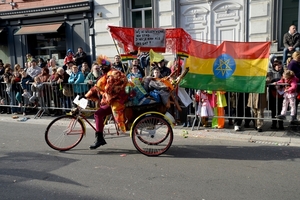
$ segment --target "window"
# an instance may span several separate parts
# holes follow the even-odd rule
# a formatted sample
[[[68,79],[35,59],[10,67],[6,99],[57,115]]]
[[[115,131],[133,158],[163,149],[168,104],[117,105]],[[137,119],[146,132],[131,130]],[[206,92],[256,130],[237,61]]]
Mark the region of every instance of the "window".
[[[152,1],[150,0],[131,0],[130,3],[131,22],[132,27],[135,28],[153,28],[153,18],[152,5]]]
[[[300,29],[298,20],[300,19],[299,12],[299,7],[300,3],[299,1],[289,0],[284,0],[286,1],[282,1],[282,14],[281,19],[282,17],[281,27],[281,31],[282,35],[279,39],[280,41],[278,42],[282,45],[281,46],[283,50],[283,43],[282,39],[284,34],[288,31],[290,25],[296,25],[298,33]]]

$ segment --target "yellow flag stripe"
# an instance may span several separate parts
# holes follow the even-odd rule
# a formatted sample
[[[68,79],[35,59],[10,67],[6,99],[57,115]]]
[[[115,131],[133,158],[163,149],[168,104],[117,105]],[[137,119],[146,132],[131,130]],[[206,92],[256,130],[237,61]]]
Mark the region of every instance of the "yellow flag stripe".
[[[233,75],[234,76],[266,76],[269,61],[268,57],[263,59],[235,59],[236,67],[235,71]],[[213,75],[213,65],[216,59],[203,59],[191,56],[187,59],[187,61],[186,66],[189,67],[189,73]]]

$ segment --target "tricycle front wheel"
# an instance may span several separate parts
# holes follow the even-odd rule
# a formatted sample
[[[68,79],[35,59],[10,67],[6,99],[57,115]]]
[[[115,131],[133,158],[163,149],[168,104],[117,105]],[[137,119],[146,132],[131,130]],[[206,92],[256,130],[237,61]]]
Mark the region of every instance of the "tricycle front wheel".
[[[141,115],[136,119],[132,125],[131,131],[131,135],[133,143],[136,149],[141,153],[148,156],[156,156],[160,155],[164,153],[169,149],[172,144],[173,140],[173,131],[171,126],[169,122],[165,119],[164,115],[150,112]]]
[[[79,119],[75,117],[70,115],[65,115],[67,116],[62,116],[55,119],[50,123],[46,129],[45,134],[45,140],[48,145],[52,148],[56,150],[62,151],[66,151],[73,148],[77,145],[79,144],[82,139],[85,132],[85,129],[82,121]]]

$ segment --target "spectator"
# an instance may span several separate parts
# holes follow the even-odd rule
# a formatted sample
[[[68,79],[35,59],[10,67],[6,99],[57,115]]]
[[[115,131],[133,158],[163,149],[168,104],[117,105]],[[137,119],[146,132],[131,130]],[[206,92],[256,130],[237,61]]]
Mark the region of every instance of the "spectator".
[[[20,93],[21,89],[20,82],[22,77],[21,72],[21,66],[19,64],[15,64],[13,73],[12,82],[12,86],[13,104],[17,103],[15,102],[17,101],[19,108],[13,107],[12,108],[12,113],[16,114],[21,112],[22,102],[21,95]]]
[[[68,83],[73,84],[73,89],[75,96],[78,95],[82,95],[87,89],[86,85],[81,85],[81,83],[84,83],[85,78],[81,71],[79,71],[78,67],[75,65],[73,65],[72,68],[72,72],[68,80]]]
[[[269,107],[271,111],[271,114],[272,118],[275,118],[275,116],[280,115],[281,109],[282,111],[283,98],[283,94],[281,93],[283,86],[279,86],[269,85]],[[273,62],[273,66],[271,70],[268,73],[271,80],[271,83],[274,83],[280,80],[283,74],[283,69],[282,62],[278,60],[277,60]],[[277,122],[279,126],[278,128],[281,130],[284,130],[283,121],[281,120],[272,120],[271,130],[272,129],[277,129]]]
[[[22,76],[21,81],[21,85],[23,92],[22,96],[26,98],[30,98],[31,96],[30,92],[28,91],[30,91],[30,87],[29,83],[33,80],[31,76],[29,74],[28,75],[26,71],[22,71],[21,74]]]
[[[34,58],[31,62],[31,66],[26,70],[28,71],[26,71],[28,75],[30,75],[32,79],[40,74],[42,69],[41,68],[37,66],[37,62]]]
[[[14,101],[14,97],[12,93],[12,77],[13,79],[12,69],[8,67],[5,68],[5,74],[4,72],[3,77],[6,87],[6,89],[5,90],[9,99],[9,105],[11,105],[12,106]],[[11,110],[7,110],[7,114],[10,114],[11,112]],[[11,108],[12,110],[12,107]]]
[[[26,55],[26,61],[28,64],[31,63],[31,62],[33,59],[32,55],[29,53],[27,54]]]
[[[38,65],[40,68],[44,68],[46,66],[46,62],[44,62],[43,58],[39,58],[38,61]]]
[[[62,67],[58,67],[60,68],[57,68],[57,72],[52,82],[54,94],[58,94],[53,96],[54,100],[54,104],[56,108],[57,107],[71,108],[71,102],[70,98],[64,96],[62,92],[62,90],[63,84],[67,84],[68,83],[69,75],[70,74],[66,73]],[[54,116],[62,114],[61,111],[57,111],[52,115]]]
[[[131,72],[127,75],[127,79],[130,80],[132,80],[134,78],[143,78],[142,74],[140,72],[137,65],[133,65],[130,69]]]
[[[10,68],[11,70],[11,64],[7,63],[5,64],[4,65],[4,69]]]
[[[161,61],[157,63],[153,63],[152,70],[152,72],[154,68],[158,68],[160,71],[160,78],[162,78],[170,75],[171,74],[171,70],[165,66],[165,62],[164,59],[162,60]]]
[[[150,64],[150,59],[149,52],[139,52],[138,54],[138,58],[140,62],[141,67],[144,71]]]
[[[55,67],[56,68],[52,68],[52,74],[49,76],[48,81],[49,82],[53,82],[55,79],[57,72],[57,68]]]
[[[40,77],[41,76],[36,76],[34,79],[34,81],[31,86],[32,95],[29,99],[30,102],[33,103],[34,103],[34,108],[37,107],[39,101],[41,104],[42,99],[43,85],[43,83]]]
[[[98,63],[93,63],[92,67],[92,71],[89,73],[85,79],[84,83],[86,83],[90,85],[95,85],[97,81],[97,80],[102,74],[100,69],[100,65],[99,67]]]
[[[82,64],[82,63],[87,62],[87,54],[84,52],[82,47],[79,47],[75,55],[74,54],[75,62],[80,72]]]
[[[35,91],[35,97],[30,98],[29,101],[35,104],[35,108],[37,106],[37,102],[39,102],[41,107],[45,107],[45,103],[47,107],[51,107],[51,104],[52,96],[49,91],[53,88],[50,87],[50,84],[45,84],[39,85],[42,83],[48,82],[49,78],[50,78],[49,69],[48,67],[44,67],[46,68],[42,68],[42,70],[41,74],[37,76],[40,79],[34,79],[35,83],[35,86],[31,86],[31,91],[33,96]],[[44,93],[44,91],[48,91]],[[33,98],[34,102],[32,100]],[[56,68],[55,66],[54,68]],[[53,69],[52,67],[51,69]]]
[[[39,77],[41,82],[47,82],[50,76],[49,71],[49,69],[47,68],[43,68],[40,75],[37,76]]]
[[[145,75],[145,71],[140,65],[139,61],[136,59],[135,58],[132,62],[132,66],[137,66],[139,72],[142,76],[143,78]]]
[[[30,62],[29,65],[26,61],[24,64],[23,71],[27,71],[30,66]]]
[[[52,69],[57,67],[57,64],[55,59],[50,59],[49,65],[50,64],[48,67],[49,71],[49,74],[52,75],[53,71],[52,73]]]
[[[0,66],[4,68],[4,65],[2,60],[0,58]],[[1,74],[4,74],[4,70],[3,73]],[[1,71],[0,70],[0,72],[1,72]]]
[[[289,84],[285,86],[284,89],[284,98],[281,113],[281,115],[278,115],[277,118],[282,120],[286,119],[285,114],[286,116],[287,109],[289,105],[291,110],[290,113],[291,117],[291,121],[295,121],[296,119],[296,106],[297,88],[297,84],[299,80],[295,75],[293,71],[289,70],[286,70],[284,73],[282,78],[276,83],[285,83]]]
[[[296,51],[292,54],[292,58],[287,67],[287,69],[293,71],[296,77],[300,80],[300,51]]]
[[[295,25],[291,25],[288,32],[284,34],[283,41],[284,47],[285,47],[283,51],[283,64],[286,65],[286,62],[288,55],[289,52],[298,51],[300,50],[300,36],[296,29],[296,27]]]
[[[64,65],[67,65],[68,62],[73,61],[74,61],[75,57],[74,59],[74,54],[72,50],[70,49],[68,49],[67,54],[64,59]]]
[[[59,67],[57,70],[57,72],[53,81],[54,84],[68,83],[68,81],[69,77],[70,77],[68,73],[66,73],[62,67]]]
[[[154,67],[152,71],[153,73],[153,77],[156,78],[160,78],[161,76],[160,71],[158,67]]]
[[[287,67],[287,69],[293,71],[295,75],[298,79],[299,81],[300,79],[300,51],[296,51],[292,54],[292,58],[289,63]],[[299,101],[296,97],[296,108],[297,108],[299,103]],[[296,117],[294,118],[297,118],[297,109],[296,109],[296,113],[295,115]],[[300,87],[297,88],[298,92],[299,92]]]
[[[83,62],[85,63],[82,63],[81,71],[83,74],[86,79],[86,76],[90,73],[90,69],[87,62]]]
[[[114,63],[112,64],[112,68],[116,69],[124,73],[128,72],[127,71],[127,67],[126,69],[125,65],[123,65],[121,61],[121,57],[119,55],[115,55],[114,59]]]
[[[75,63],[74,61],[70,61],[66,64],[66,68],[64,68],[64,71],[70,75],[71,75],[72,71],[72,67],[76,64]]]
[[[255,122],[255,128],[258,132],[262,132],[263,131],[262,127],[264,122],[263,120],[264,116],[264,110],[267,106],[267,100],[266,93],[249,93],[249,96],[247,106],[251,108],[253,115],[254,118],[258,118]],[[266,79],[266,84],[270,83],[271,82],[271,78],[268,73],[268,75]]]
[[[46,66],[49,67],[51,66],[50,61],[52,59],[47,59],[47,61]]]

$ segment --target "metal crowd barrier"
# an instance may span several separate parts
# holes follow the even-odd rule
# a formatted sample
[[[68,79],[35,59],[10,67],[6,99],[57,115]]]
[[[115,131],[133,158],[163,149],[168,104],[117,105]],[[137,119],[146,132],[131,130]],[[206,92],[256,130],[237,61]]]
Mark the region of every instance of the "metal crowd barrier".
[[[9,112],[15,113],[24,112],[29,109],[35,109],[38,111],[36,116],[41,117],[45,112],[69,111],[72,107],[72,102],[74,98],[78,95],[84,95],[90,88],[92,86],[84,83],[80,84],[53,84],[49,82],[44,82],[42,88],[38,92],[38,94],[32,91],[32,83],[27,84],[26,87],[30,96],[23,95],[25,93],[21,85],[21,83],[17,83],[9,89],[9,87],[4,83],[0,83],[0,108],[2,111],[5,109]],[[63,91],[67,88],[71,89],[71,93],[66,96]],[[89,102],[90,107],[94,107],[96,105],[92,102]],[[34,96],[35,98],[30,98]]]
[[[43,84],[43,87],[39,97],[37,99],[37,108],[41,115],[36,117],[41,117],[45,111],[69,111],[72,106],[72,102],[76,95],[83,95],[89,90],[91,86],[84,83],[80,84],[64,84],[60,85],[47,82]],[[219,118],[221,117],[227,119],[246,119],[255,120],[259,119],[266,120],[276,120],[271,114],[271,105],[276,108],[276,115],[280,113],[280,110],[278,110],[278,104],[283,102],[278,102],[278,98],[271,96],[270,88],[274,85],[268,85],[266,91],[267,105],[264,111],[264,118],[259,118],[251,116],[246,116],[246,109],[252,109],[247,107],[248,98],[249,94],[245,93],[235,93],[229,92],[225,93],[225,97],[227,102],[227,107],[225,107],[225,116],[213,116]],[[30,102],[28,97],[21,96],[24,92],[19,82],[16,90],[7,90],[7,85],[4,83],[0,83],[0,109],[6,108],[11,109],[11,112],[23,112],[28,108],[32,109],[34,107],[34,103]],[[187,108],[187,112],[185,117],[196,119],[200,117],[196,115],[196,107],[195,109],[191,103]],[[68,87],[72,90],[72,94],[66,97],[63,93],[63,88]],[[187,88],[187,92],[190,96],[194,95],[196,90],[188,89]],[[29,83],[28,87],[29,89],[29,93],[33,96],[33,92],[31,90],[32,83]],[[90,107],[94,107],[96,105],[92,102],[89,102]]]

